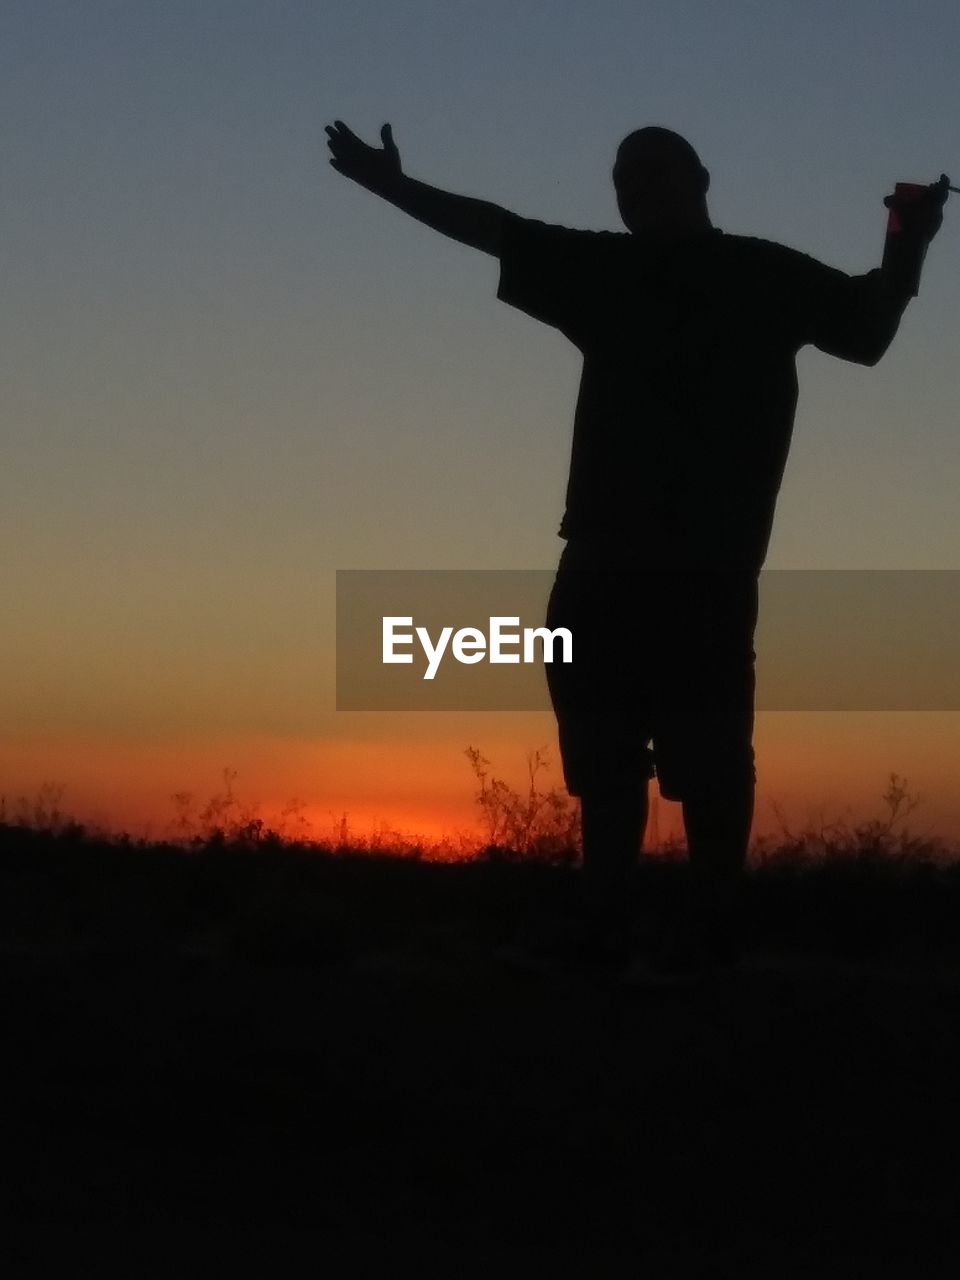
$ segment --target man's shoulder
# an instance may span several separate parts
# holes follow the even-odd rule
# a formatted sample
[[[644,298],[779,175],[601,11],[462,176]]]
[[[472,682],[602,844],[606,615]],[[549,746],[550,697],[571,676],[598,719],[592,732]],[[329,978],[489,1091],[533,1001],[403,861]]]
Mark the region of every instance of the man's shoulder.
[[[719,239],[721,245],[727,253],[748,258],[770,261],[777,260],[786,261],[801,259],[806,256],[799,251],[776,241],[761,237],[738,233],[723,232]]]
[[[588,262],[615,255],[632,240],[628,232],[579,228],[534,218],[509,211],[504,221],[501,238],[501,257],[542,258],[568,262]]]
[[[747,265],[753,265],[762,270],[780,270],[794,274],[815,271],[823,265],[810,254],[776,241],[756,236],[725,232],[719,238],[728,256]]]
[[[558,236],[581,239],[585,242],[608,244],[628,242],[632,239],[630,233],[603,229],[579,228],[562,223],[550,222],[508,210],[505,213],[504,225],[516,234]]]

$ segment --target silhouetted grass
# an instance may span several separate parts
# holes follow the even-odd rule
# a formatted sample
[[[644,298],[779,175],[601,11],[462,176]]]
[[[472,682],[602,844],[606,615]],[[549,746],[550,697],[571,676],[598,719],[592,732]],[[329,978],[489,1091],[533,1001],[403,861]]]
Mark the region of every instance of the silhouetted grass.
[[[509,937],[525,912],[565,912],[576,898],[578,873],[572,853],[527,859],[497,846],[484,846],[471,858],[440,862],[336,845],[218,833],[189,845],[92,836],[70,822],[57,832],[10,824],[0,824],[0,943],[149,950],[205,947],[269,961],[323,961],[374,948],[440,953],[445,938],[461,955],[472,948],[477,955]],[[747,878],[745,929],[748,944],[764,950],[851,956],[960,958],[960,862],[935,844],[875,828],[870,843],[852,844],[853,831],[824,842],[762,847],[756,854]],[[635,914],[640,930],[670,919],[682,900],[687,869],[681,850],[643,858],[635,879]]]

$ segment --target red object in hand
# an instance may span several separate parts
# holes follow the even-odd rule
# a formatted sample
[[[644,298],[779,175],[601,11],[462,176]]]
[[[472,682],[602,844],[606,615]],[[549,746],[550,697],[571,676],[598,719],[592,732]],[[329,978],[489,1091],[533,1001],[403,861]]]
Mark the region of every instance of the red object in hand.
[[[936,223],[931,222],[932,210],[927,210],[926,219],[928,226],[924,228],[924,216],[919,209],[915,211],[918,216],[913,218],[909,216],[912,206],[929,200],[938,184],[929,185],[898,182],[893,195],[884,201],[889,209],[882,263],[883,274],[893,287],[907,296],[918,296],[921,270],[929,241],[939,225],[941,204],[936,205]]]
[[[897,182],[895,188],[893,200],[889,206],[887,229],[887,234],[896,234],[904,230],[903,223],[899,215],[900,209],[918,199],[928,190],[928,185]]]

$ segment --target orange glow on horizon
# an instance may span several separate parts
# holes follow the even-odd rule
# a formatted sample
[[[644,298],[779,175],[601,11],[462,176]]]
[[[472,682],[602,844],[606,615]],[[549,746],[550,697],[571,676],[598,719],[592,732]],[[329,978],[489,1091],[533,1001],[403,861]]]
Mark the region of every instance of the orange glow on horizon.
[[[484,837],[476,796],[478,784],[463,753],[471,740],[491,762],[491,772],[520,792],[527,787],[525,753],[547,742],[551,767],[537,779],[543,789],[563,786],[558,756],[545,721],[505,715],[469,727],[413,721],[408,733],[388,736],[396,721],[368,719],[354,737],[321,739],[224,737],[193,741],[61,736],[0,738],[0,791],[8,816],[16,816],[18,797],[34,798],[44,783],[62,784],[61,811],[89,825],[159,839],[176,833],[175,793],[191,793],[191,811],[196,817],[212,797],[225,793],[224,769],[231,770],[235,814],[246,813],[274,826],[288,809],[286,833],[295,833],[298,813],[311,825],[302,829],[311,839],[337,839],[344,816],[349,837],[387,839],[391,832],[407,840],[470,842]],[[775,832],[778,807],[796,827],[823,819],[856,821],[882,816],[882,797],[891,771],[905,777],[922,803],[909,822],[910,830],[954,841],[960,838],[960,803],[953,764],[960,756],[960,716],[895,714],[821,716],[765,713],[757,719],[758,792],[754,834]],[[681,834],[679,805],[657,800],[656,831],[662,840]]]

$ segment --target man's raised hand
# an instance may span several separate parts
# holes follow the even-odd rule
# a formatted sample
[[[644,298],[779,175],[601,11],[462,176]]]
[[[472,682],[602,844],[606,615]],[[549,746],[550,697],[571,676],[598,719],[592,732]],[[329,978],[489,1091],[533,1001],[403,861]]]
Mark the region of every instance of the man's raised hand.
[[[497,205],[472,197],[450,193],[403,174],[398,150],[394,142],[390,123],[385,123],[381,130],[382,148],[373,147],[363,142],[339,119],[326,127],[332,167],[417,220],[447,236],[495,256],[500,252],[506,211]]]
[[[402,174],[399,152],[393,139],[391,125],[385,122],[381,130],[382,148],[373,147],[364,142],[341,121],[337,119],[333,125],[324,126],[328,135],[327,144],[331,151],[330,163],[335,169],[364,187],[378,194],[386,194],[395,188]]]

